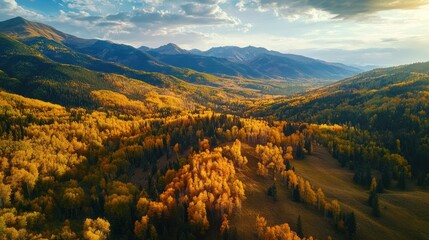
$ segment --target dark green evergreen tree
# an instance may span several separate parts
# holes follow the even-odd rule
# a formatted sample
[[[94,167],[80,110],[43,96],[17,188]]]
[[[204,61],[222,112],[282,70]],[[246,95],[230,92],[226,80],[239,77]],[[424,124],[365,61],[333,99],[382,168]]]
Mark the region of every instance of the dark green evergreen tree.
[[[297,221],[297,223],[296,232],[299,237],[302,238],[304,237],[302,225],[301,218],[301,217],[299,214]]]
[[[296,159],[304,159],[304,150],[302,145],[301,142],[299,142],[297,147],[296,154]]]
[[[398,182],[397,183],[397,187],[403,190],[406,188],[406,177],[404,171],[402,170],[399,174]]]
[[[384,188],[383,181],[379,179],[377,181],[377,185],[376,189],[378,193],[382,193],[384,192]]]
[[[380,217],[380,212],[379,203],[378,196],[376,193],[372,199],[372,205],[371,203],[372,208],[372,212],[375,217]]]
[[[293,190],[293,200],[297,202],[301,201],[300,200],[300,195],[298,186],[296,186]]]
[[[311,139],[307,138],[306,137],[305,144],[305,149],[306,149],[308,154],[311,155],[312,153],[312,147],[313,149]]]
[[[389,189],[391,184],[392,178],[392,171],[390,167],[387,166],[383,168],[382,173],[382,181],[384,188]]]
[[[355,239],[356,231],[357,229],[355,216],[354,212],[351,212],[348,218],[347,223],[347,231],[348,239]]]

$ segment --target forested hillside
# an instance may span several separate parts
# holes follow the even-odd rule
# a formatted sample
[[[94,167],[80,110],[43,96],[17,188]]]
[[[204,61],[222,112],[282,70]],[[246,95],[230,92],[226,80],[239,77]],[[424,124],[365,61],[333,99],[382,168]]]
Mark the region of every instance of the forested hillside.
[[[125,236],[142,239],[173,235],[185,239],[204,236],[209,229],[221,229],[210,234],[231,235],[228,219],[232,213],[241,208],[241,203],[245,198],[244,184],[237,178],[236,171],[247,163],[247,159],[241,156],[240,141],[236,141],[232,147],[218,148],[210,147],[238,138],[245,141],[267,142],[271,134],[267,132],[255,135],[247,130],[254,122],[244,122],[237,117],[205,112],[194,114],[183,114],[166,118],[141,118],[137,109],[132,109],[128,116],[114,116],[110,112],[88,111],[82,108],[68,108],[3,92],[0,92],[2,113],[1,140],[2,173],[1,178],[1,198],[2,213],[0,217],[2,228],[0,233],[7,238],[37,238],[44,237],[69,238],[97,236],[101,238]],[[283,233],[293,236],[297,233]],[[266,125],[264,131],[269,129]]]
[[[298,97],[284,100],[262,107],[261,115],[274,114],[281,119],[319,123],[328,123],[347,124],[350,129],[343,138],[352,143],[369,144],[368,138],[393,152],[400,154],[409,160],[415,177],[419,178],[419,183],[427,182],[427,174],[429,170],[429,140],[428,136],[429,130],[429,62],[382,69],[377,69],[313,91]],[[345,158],[350,160],[350,153]],[[360,151],[355,147],[353,151]]]
[[[27,96],[68,106],[94,108],[101,107],[116,108],[121,111],[121,106],[126,111],[129,99],[138,105],[144,106],[142,111],[146,113],[157,112],[161,107],[168,111],[182,109],[192,110],[201,106],[233,111],[238,111],[245,102],[237,101],[245,96],[257,96],[254,92],[243,89],[233,89],[215,88],[188,83],[172,76],[156,73],[149,73],[126,69],[124,70],[140,80],[128,78],[121,75],[96,72],[73,65],[56,63],[35,50],[5,35],[0,35],[1,55],[0,62],[1,78],[5,79],[0,83],[4,89]],[[99,90],[108,90],[101,92],[104,94],[95,94]],[[124,67],[115,66],[121,71]],[[230,103],[226,109],[224,103]]]

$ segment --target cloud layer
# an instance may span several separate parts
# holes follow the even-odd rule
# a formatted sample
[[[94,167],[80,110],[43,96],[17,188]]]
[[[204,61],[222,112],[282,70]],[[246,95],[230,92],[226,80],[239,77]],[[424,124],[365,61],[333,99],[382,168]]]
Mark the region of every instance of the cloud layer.
[[[326,0],[322,1],[318,0],[240,0],[237,6],[243,11],[249,8],[264,11],[272,10],[279,16],[290,18],[295,16],[314,17],[314,13],[323,12],[328,16],[342,19],[355,17],[361,15],[371,14],[382,11],[397,9],[412,9],[429,4],[429,0],[407,0],[405,1],[391,0]]]

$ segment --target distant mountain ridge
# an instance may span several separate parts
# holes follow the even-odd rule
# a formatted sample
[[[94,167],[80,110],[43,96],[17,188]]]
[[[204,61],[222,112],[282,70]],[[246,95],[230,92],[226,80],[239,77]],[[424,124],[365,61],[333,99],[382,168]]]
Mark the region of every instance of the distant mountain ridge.
[[[42,37],[62,44],[77,52],[89,55],[102,60],[118,63],[138,70],[163,72],[168,73],[175,72],[172,67],[158,61],[150,55],[134,48],[134,47],[122,44],[117,44],[109,41],[94,39],[84,39],[64,33],[48,25],[29,21],[21,17],[17,17],[1,22],[0,23],[0,32],[20,39],[27,39],[37,37]]]
[[[155,52],[160,54],[169,55],[185,54],[189,54],[190,52],[181,48],[177,45],[173,43],[168,43],[170,44],[167,44],[155,49],[150,49],[146,51],[151,52]],[[142,47],[138,48],[141,50]]]
[[[264,48],[251,46],[241,48],[234,46],[227,46],[223,47],[214,47],[206,51],[193,50],[191,52],[199,55],[216,57],[228,59],[229,61],[236,62],[241,62],[241,63],[250,61],[262,54],[277,55],[282,55],[280,52],[270,51]]]
[[[238,77],[254,79],[299,80],[321,80],[330,82],[355,75],[361,71],[360,69],[336,63],[330,63],[298,55],[286,54],[250,46],[245,48],[233,47],[217,47],[204,52],[195,50],[185,50],[172,43],[153,49],[142,47],[138,49],[128,45],[114,43],[109,41],[94,39],[84,39],[65,33],[45,24],[28,21],[19,17],[0,22],[0,32],[17,38],[28,44],[33,43],[35,38],[44,44],[49,44],[39,38],[44,38],[63,45],[71,50],[84,55],[69,54],[65,60],[63,55],[46,47],[38,48],[45,54],[50,54],[57,62],[72,63],[71,55],[81,59],[76,62],[83,66],[96,71],[102,70],[111,72],[105,63],[118,64],[125,66],[131,69],[168,74],[191,81],[206,78],[199,73],[206,73],[224,77]],[[105,62],[106,63],[95,62],[90,59],[82,60],[87,55]],[[101,70],[100,65],[106,66]],[[118,69],[114,65],[112,69]]]
[[[363,71],[359,68],[338,63],[331,63],[302,56],[293,54],[285,54],[275,51],[271,51],[261,47],[256,47],[250,46],[242,48],[234,46],[215,47],[205,51],[194,49],[187,51],[171,43],[155,49],[146,50],[147,47],[140,48],[156,57],[161,61],[177,67],[187,67],[214,74],[218,73],[231,74],[247,77],[260,78],[287,79],[327,79],[336,80],[341,79],[355,75]],[[213,58],[218,58],[217,62],[224,61],[224,68],[214,68],[212,65],[210,69],[201,66],[213,62]],[[238,69],[234,74],[224,69],[232,66]],[[177,56],[175,55],[187,54],[186,61],[183,56]],[[199,64],[195,64],[195,58],[199,58]],[[165,58],[164,55],[170,55]],[[186,63],[192,63],[187,66]]]

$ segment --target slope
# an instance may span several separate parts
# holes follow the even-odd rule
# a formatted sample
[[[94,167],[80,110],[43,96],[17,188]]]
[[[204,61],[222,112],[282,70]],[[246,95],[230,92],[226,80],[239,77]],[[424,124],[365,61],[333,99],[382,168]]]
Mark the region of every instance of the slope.
[[[264,75],[244,64],[232,62],[228,61],[229,60],[214,57],[210,57],[202,56],[191,54],[157,54],[152,53],[154,57],[163,62],[170,65],[182,68],[189,68],[201,72],[218,75],[229,76],[241,77],[248,78],[261,78],[265,77]]]
[[[308,58],[302,56],[286,54],[282,55],[260,54],[247,62],[247,64],[257,71],[268,74],[273,78],[308,79],[316,78],[317,79],[342,79],[357,74],[360,70],[344,65],[324,62],[319,60]]]
[[[385,146],[390,149],[397,149],[397,139],[399,140],[401,153],[410,161],[414,171],[418,177],[423,177],[429,170],[429,141],[428,137],[429,131],[429,62],[425,62],[389,68],[373,70],[293,98],[284,99],[260,108],[258,116],[275,114],[278,118],[296,121],[305,121],[309,122],[350,124],[369,131],[378,132],[383,136]]]
[[[17,17],[1,22],[0,23],[0,32],[20,39],[24,39],[36,37],[41,37],[61,43],[78,52],[90,55],[103,60],[116,62],[135,69],[151,71],[171,71],[171,67],[165,65],[159,62],[148,54],[142,52],[130,46],[112,43],[113,42],[94,39],[83,39],[62,32],[52,27],[45,24],[29,21],[21,17]]]
[[[190,110],[204,106],[213,108],[222,107],[232,99],[238,99],[253,93],[240,90],[227,90],[191,84],[174,77],[157,73],[143,73],[152,81],[161,83],[168,88],[159,88],[153,85],[119,75],[95,72],[75,65],[55,63],[35,50],[10,37],[0,34],[0,87],[8,91],[29,97],[60,104],[69,107],[87,107],[92,108],[108,106],[120,108],[119,100],[123,100],[125,106],[130,107],[133,100],[142,101],[149,110],[144,110],[148,113],[152,112],[150,105],[158,111],[160,107],[177,110]],[[237,109],[243,108],[242,104],[234,104]],[[116,101],[112,106],[112,101]]]
[[[150,49],[150,50],[144,47],[143,46],[139,48],[139,50],[144,51],[149,51],[149,53],[156,53],[166,55],[188,54],[190,53],[188,51],[181,48],[175,44],[174,43],[170,43],[165,45],[164,45],[154,49]]]
[[[368,193],[361,187],[352,183],[353,174],[352,172],[339,166],[338,161],[331,157],[326,149],[320,146],[316,146],[312,155],[305,158],[305,160],[296,160],[292,162],[300,175],[322,188],[327,196],[337,199],[343,204],[342,207],[347,211],[352,211],[356,214],[357,226],[358,229],[356,239],[426,239],[429,235],[429,223],[427,219],[429,209],[425,200],[429,197],[429,192],[418,188],[413,189],[409,191],[387,191],[380,195],[380,200],[381,218],[376,218],[371,215],[371,208],[367,203]]]
[[[155,73],[151,73],[135,70],[116,63],[104,61],[75,51],[64,45],[53,40],[42,37],[34,37],[21,40],[22,42],[41,53],[52,60],[60,63],[80,66],[94,71],[119,74],[132,78],[144,81],[153,85],[163,87],[161,86],[167,87],[170,85],[168,81],[164,81],[160,78],[154,78]]]
[[[192,50],[191,52],[195,54],[223,58],[227,59],[232,62],[247,62],[262,54],[280,55],[280,53],[272,51],[268,51],[267,49],[260,47],[256,47],[250,46],[242,48],[234,46],[227,46],[223,47],[214,47],[206,51],[200,51]]]
[[[245,64],[231,61],[224,58],[205,56],[198,54],[194,54],[191,52],[183,49],[172,43],[168,44],[155,49],[148,50],[143,47],[141,51],[148,53],[162,62],[176,67],[192,69],[201,72],[218,75],[239,77],[252,78],[259,78],[266,77]]]
[[[190,52],[197,55],[208,56],[220,58],[223,58],[231,62],[244,64],[253,69],[270,78],[283,79],[319,79],[338,80],[346,77],[350,77],[363,71],[360,69],[342,64],[335,63],[331,63],[302,56],[291,54],[285,54],[278,52],[268,50],[264,48],[250,46],[242,48],[233,46],[227,46],[225,47],[218,47],[212,48],[206,51],[192,50]]]
[[[1,82],[3,88],[9,91],[18,93],[22,95],[43,100],[61,104],[67,106],[95,106],[89,95],[92,90],[101,89],[113,90],[115,88],[104,79],[107,75],[90,71],[84,68],[71,65],[66,65],[58,64],[46,58],[39,53],[16,40],[1,34],[0,39],[1,52],[0,65],[5,80]],[[16,79],[13,85],[6,79]],[[150,87],[150,85],[141,84],[145,87]]]
[[[47,25],[39,23],[29,21],[21,17],[17,17],[1,22],[0,23],[0,31],[16,38],[22,38],[37,37],[39,36],[59,42],[64,41],[69,36]]]
[[[145,71],[165,73],[166,74],[170,74],[180,78],[186,80],[185,76],[190,75],[189,71],[184,69],[179,69],[161,62],[147,53],[141,51],[131,46],[122,44],[118,44],[108,41],[93,39],[84,39],[64,33],[50,26],[40,23],[31,22],[20,17],[16,17],[2,22],[0,22],[0,32],[16,38],[22,41],[30,38],[41,37],[54,41],[63,45],[78,53],[89,55],[95,58],[105,61],[117,63],[133,69]],[[193,71],[192,75],[197,75],[193,78],[203,78],[205,76]]]

